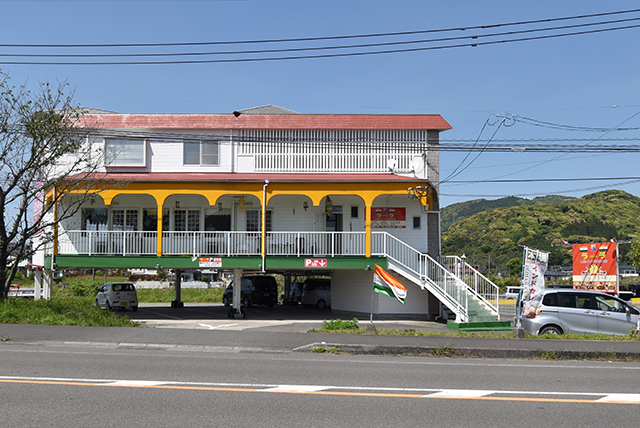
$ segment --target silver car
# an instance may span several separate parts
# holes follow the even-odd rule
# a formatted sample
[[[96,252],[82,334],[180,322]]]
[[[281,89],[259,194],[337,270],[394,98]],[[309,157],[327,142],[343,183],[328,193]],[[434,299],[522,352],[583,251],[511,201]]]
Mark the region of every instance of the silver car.
[[[107,309],[121,309],[130,308],[134,311],[137,311],[138,305],[137,293],[134,284],[124,282],[126,283],[107,283],[102,285],[96,297],[96,306]]]
[[[599,292],[584,290],[578,290],[546,289],[543,294],[542,303],[538,312],[533,318],[521,317],[521,324],[525,331],[532,334],[543,334],[547,333],[558,334],[570,333],[575,334],[594,334],[598,333],[610,335],[628,335],[633,328],[638,328],[638,323],[640,311],[617,297]]]

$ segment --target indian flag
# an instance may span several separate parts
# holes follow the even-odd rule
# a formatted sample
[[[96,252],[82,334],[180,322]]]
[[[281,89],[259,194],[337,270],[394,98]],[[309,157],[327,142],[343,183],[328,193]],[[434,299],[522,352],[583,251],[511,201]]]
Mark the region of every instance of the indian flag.
[[[378,265],[376,263],[374,273],[374,291],[391,297],[395,297],[400,303],[404,304],[407,293],[407,290],[403,284]]]

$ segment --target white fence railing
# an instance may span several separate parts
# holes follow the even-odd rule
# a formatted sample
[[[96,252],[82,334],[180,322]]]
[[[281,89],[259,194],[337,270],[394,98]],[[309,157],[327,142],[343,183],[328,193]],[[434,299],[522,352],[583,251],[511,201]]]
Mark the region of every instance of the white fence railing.
[[[497,315],[499,311],[498,287],[459,257],[453,256],[446,257],[444,266],[428,255],[420,252],[386,232],[371,232],[371,255],[386,257],[415,282],[431,291],[463,321],[469,320],[469,296],[475,297]],[[350,255],[363,257],[366,253],[366,232],[266,232],[265,253],[270,256],[321,256],[332,257]],[[260,232],[179,232],[162,232],[162,253],[166,255],[217,256],[261,256],[262,237]],[[58,254],[115,255],[151,255],[157,253],[157,232],[107,231],[66,231],[59,236]]]
[[[361,256],[366,254],[365,232],[266,232],[266,253],[271,256],[332,256],[354,255]],[[206,255],[235,256],[247,255],[256,256],[261,254],[261,232],[205,232],[201,231],[191,232],[180,232],[170,231],[162,233],[162,253],[168,255],[181,255],[188,254],[194,256]],[[58,254],[111,255],[151,255],[157,253],[157,232],[101,231],[66,231],[59,236]]]
[[[114,255],[147,255],[156,254],[157,242],[157,232],[129,231],[67,231],[60,234],[58,242],[58,254]]]
[[[499,288],[495,284],[466,262],[466,259],[456,256],[445,256],[443,259],[444,265],[450,270],[459,278],[468,285],[470,291],[476,298],[484,303],[495,314],[499,314]]]

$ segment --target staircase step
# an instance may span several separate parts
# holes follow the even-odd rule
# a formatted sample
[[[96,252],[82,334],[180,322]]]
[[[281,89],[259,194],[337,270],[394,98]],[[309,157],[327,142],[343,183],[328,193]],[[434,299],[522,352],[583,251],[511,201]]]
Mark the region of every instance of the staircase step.
[[[447,327],[454,330],[463,331],[509,331],[513,329],[510,321],[490,321],[474,322],[456,323],[448,320]]]
[[[498,321],[498,317],[495,315],[475,316],[470,315],[469,318],[469,322],[489,322]]]

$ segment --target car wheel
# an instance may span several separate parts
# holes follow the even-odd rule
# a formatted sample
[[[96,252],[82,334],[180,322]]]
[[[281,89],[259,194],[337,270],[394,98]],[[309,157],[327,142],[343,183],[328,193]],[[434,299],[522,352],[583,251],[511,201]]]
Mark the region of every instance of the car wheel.
[[[106,302],[106,309],[108,310],[112,310],[112,308],[108,300]]]
[[[242,301],[243,306],[248,307],[252,306],[251,305],[251,302],[249,298],[248,297],[244,297]]]
[[[138,309],[138,306],[133,306],[132,309],[135,313]]]
[[[559,335],[563,334],[562,330],[558,327],[554,326],[546,326],[541,329],[539,334],[542,335],[549,333],[547,334],[552,334]]]
[[[324,310],[326,306],[326,304],[324,300],[319,300],[316,304],[317,309]]]
[[[226,298],[223,298],[223,302],[224,306],[230,306],[230,302],[228,298],[224,297]]]

